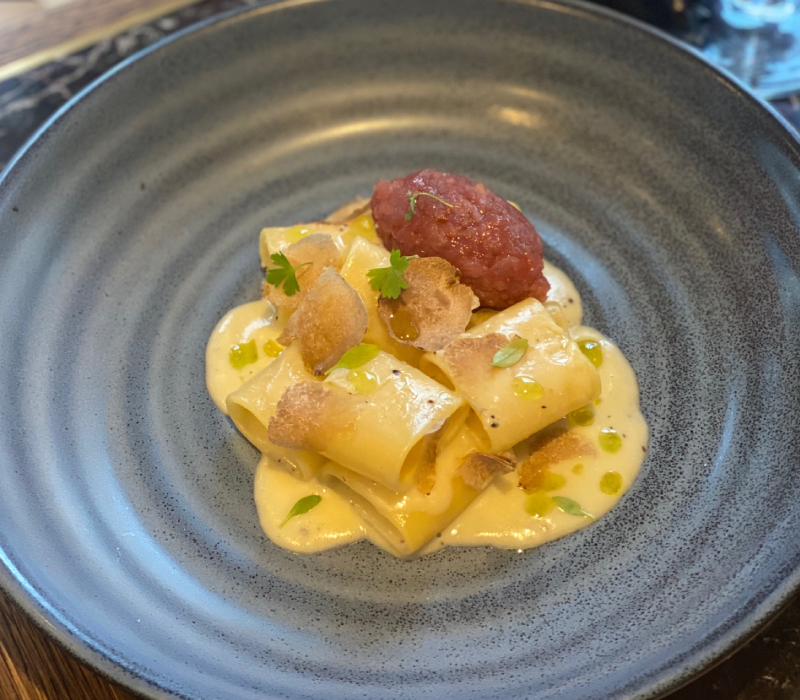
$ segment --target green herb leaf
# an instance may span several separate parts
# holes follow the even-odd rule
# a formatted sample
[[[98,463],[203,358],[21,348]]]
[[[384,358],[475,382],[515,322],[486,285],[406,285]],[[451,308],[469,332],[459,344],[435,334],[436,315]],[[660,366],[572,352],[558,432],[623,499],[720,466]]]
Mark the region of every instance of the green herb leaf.
[[[390,256],[390,267],[386,268],[378,268],[372,269],[367,272],[367,276],[370,280],[370,285],[372,289],[380,292],[381,296],[386,298],[397,299],[402,290],[407,288],[407,284],[402,276],[406,271],[409,265],[409,259],[414,256],[405,257],[401,255],[399,250],[392,250]]]
[[[315,494],[304,497],[297,501],[279,527],[281,528],[290,520],[295,517],[306,513],[318,505],[322,500],[321,496]]]
[[[556,506],[564,512],[571,515],[581,517],[588,517],[592,519],[596,519],[593,515],[584,510],[577,502],[569,498],[561,496],[553,496],[552,499]]]
[[[524,355],[528,347],[528,340],[524,338],[518,338],[498,350],[493,357],[491,364],[496,367],[503,368],[509,367],[517,363]]]
[[[365,364],[375,358],[380,353],[380,348],[378,345],[362,343],[345,352],[340,359],[335,365],[325,372],[326,375],[336,369],[342,368],[347,369],[355,369]]]
[[[441,203],[450,208],[454,208],[454,205],[449,203],[435,195],[425,192],[420,192],[412,193],[409,189],[408,193],[409,203],[409,209],[405,216],[405,221],[408,221],[412,218],[415,211],[417,199],[420,196],[427,196]]]
[[[297,270],[307,265],[312,265],[311,261],[294,267],[282,252],[270,255],[272,261],[277,267],[267,271],[266,276],[267,282],[272,285],[279,287],[283,284],[283,290],[286,296],[292,296],[299,291],[299,286],[296,275]]]

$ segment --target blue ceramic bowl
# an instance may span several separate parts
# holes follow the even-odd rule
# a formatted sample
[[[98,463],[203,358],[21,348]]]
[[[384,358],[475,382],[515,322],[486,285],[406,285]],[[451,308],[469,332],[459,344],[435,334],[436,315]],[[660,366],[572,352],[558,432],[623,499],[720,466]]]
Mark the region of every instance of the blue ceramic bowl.
[[[229,16],[161,43],[110,74],[63,109],[9,167],[0,185],[0,583],[55,638],[102,672],[152,698],[560,698],[650,697],[677,686],[741,643],[787,599],[800,577],[800,279],[800,156],[797,143],[777,117],[731,81],[667,39],[615,15],[578,4],[500,0],[330,0],[273,4]],[[214,408],[204,387],[204,344],[223,311],[260,293],[257,234],[260,227],[313,219],[384,179],[425,167],[464,173],[520,204],[542,232],[548,257],[570,273],[584,295],[587,321],[618,341],[638,372],[652,442],[640,477],[613,513],[570,537],[525,553],[484,548],[445,550],[416,562],[398,561],[366,543],[309,557],[277,549],[261,534],[251,493],[257,453]]]

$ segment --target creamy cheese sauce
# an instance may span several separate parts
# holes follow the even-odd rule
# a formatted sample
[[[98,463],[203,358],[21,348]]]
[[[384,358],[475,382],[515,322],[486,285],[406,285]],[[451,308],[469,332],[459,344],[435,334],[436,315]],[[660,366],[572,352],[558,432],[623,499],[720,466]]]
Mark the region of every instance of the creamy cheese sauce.
[[[556,423],[586,438],[597,450],[594,456],[566,460],[550,466],[544,487],[527,493],[520,488],[517,470],[496,479],[475,501],[418,554],[425,554],[444,546],[484,545],[523,550],[563,536],[588,525],[611,509],[634,481],[645,456],[649,430],[640,411],[638,385],[633,370],[617,346],[595,330],[581,325],[582,311],[579,293],[565,272],[546,262],[544,272],[552,287],[547,300],[559,303],[573,339],[599,342],[603,360],[598,369],[602,384],[602,395],[592,406],[584,408],[577,421],[566,418]],[[254,493],[261,526],[272,542],[295,553],[313,553],[367,538],[381,546],[380,534],[368,531],[346,499],[329,488],[317,477],[304,481],[284,470],[278,463],[263,456],[256,472]],[[206,374],[208,390],[215,404],[226,414],[225,398],[272,361],[276,340],[281,332],[273,306],[263,299],[234,308],[221,319],[211,335],[206,352]],[[316,507],[284,523],[286,516],[299,499],[315,494],[323,497]],[[565,512],[558,504],[569,506],[564,497],[592,516]],[[527,439],[514,448],[520,460],[529,454]],[[245,354],[232,355],[232,348],[249,345]]]
[[[366,536],[366,531],[360,520],[346,500],[314,478],[304,481],[290,474],[266,456],[262,456],[256,472],[254,494],[261,527],[270,539],[279,546],[298,553],[311,553],[358,541]],[[292,518],[281,527],[286,516],[298,500],[310,495],[323,496],[318,506],[303,515]]]
[[[208,392],[218,408],[227,415],[226,398],[249,379],[263,369],[271,362],[279,347],[270,343],[276,343],[282,331],[277,322],[277,315],[273,306],[265,298],[236,307],[228,312],[218,323],[211,335],[206,350],[206,380]],[[251,343],[247,350],[254,352],[255,361],[246,363],[237,369],[230,360],[233,347],[241,348]],[[242,359],[252,359],[253,355]]]
[[[648,428],[639,409],[638,385],[633,370],[618,347],[591,328],[580,326],[572,329],[571,334],[575,340],[590,338],[599,342],[602,348],[603,361],[599,369],[603,389],[598,403],[591,406],[591,425],[574,425],[567,418],[556,423],[582,436],[596,447],[596,455],[566,460],[550,467],[548,471],[556,476],[549,485],[559,487],[541,489],[529,494],[518,487],[519,475],[513,472],[497,478],[437,539],[443,545],[491,545],[496,547],[526,549],[561,537],[589,524],[610,510],[619,500],[635,479],[644,457],[648,439]],[[552,497],[568,497],[593,517],[571,515],[557,507]],[[612,435],[612,429],[622,442],[616,452],[607,452],[601,446],[609,441],[601,436]],[[527,440],[514,450],[520,456],[526,456]],[[539,518],[526,510],[526,505],[531,510],[540,512]],[[581,422],[588,422],[589,418],[584,416]]]

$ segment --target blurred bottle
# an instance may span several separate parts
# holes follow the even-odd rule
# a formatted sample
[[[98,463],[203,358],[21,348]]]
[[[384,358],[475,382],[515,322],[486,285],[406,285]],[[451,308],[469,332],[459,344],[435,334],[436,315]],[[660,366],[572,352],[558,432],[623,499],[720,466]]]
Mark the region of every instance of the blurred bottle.
[[[594,0],[600,4],[615,9],[665,30],[692,45],[706,55],[708,59],[736,76],[763,98],[773,100],[800,92],[800,0]]]

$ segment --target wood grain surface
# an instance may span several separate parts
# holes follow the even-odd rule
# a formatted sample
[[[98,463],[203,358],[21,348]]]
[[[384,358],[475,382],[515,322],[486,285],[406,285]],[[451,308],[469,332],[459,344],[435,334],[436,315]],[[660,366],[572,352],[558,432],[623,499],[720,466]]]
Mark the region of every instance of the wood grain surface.
[[[66,5],[48,8],[10,20],[0,25],[0,66],[22,60],[61,45],[65,45],[64,52],[78,50],[82,43],[87,45],[96,41],[102,36],[120,33],[125,27],[144,22],[149,16],[169,13],[179,7],[190,4],[197,0],[73,0]]]
[[[110,683],[93,671],[87,668],[53,642],[29,620],[7,596],[0,591],[0,700],[136,700],[136,696],[114,684]]]

